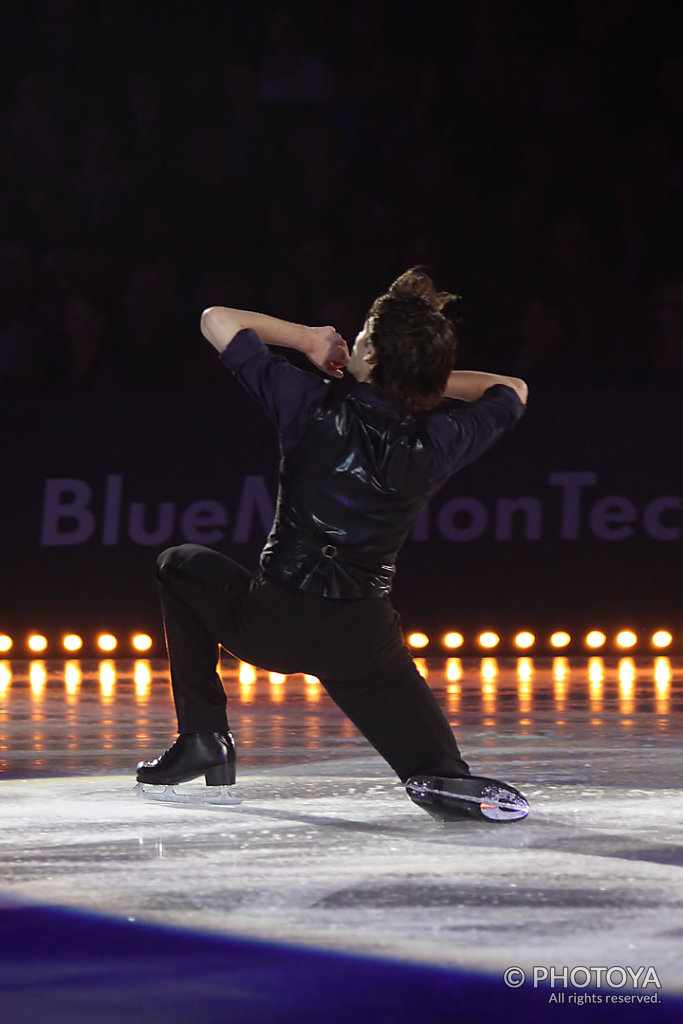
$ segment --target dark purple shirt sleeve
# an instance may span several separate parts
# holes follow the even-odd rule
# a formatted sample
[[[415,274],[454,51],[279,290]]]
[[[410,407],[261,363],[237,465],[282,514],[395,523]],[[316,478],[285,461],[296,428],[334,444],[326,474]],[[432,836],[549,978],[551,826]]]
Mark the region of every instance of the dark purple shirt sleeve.
[[[427,417],[429,436],[438,454],[440,463],[435,484],[440,486],[444,479],[487,451],[504,433],[517,423],[524,413],[525,407],[514,390],[506,385],[496,385],[487,389],[481,398],[471,403],[446,401]]]
[[[266,414],[277,428],[284,450],[290,447],[298,440],[307,419],[309,409],[323,401],[330,383],[315,375],[293,366],[286,358],[271,351],[252,329],[244,329],[237,333],[220,357],[225,366],[232,371],[243,386],[259,403]]]

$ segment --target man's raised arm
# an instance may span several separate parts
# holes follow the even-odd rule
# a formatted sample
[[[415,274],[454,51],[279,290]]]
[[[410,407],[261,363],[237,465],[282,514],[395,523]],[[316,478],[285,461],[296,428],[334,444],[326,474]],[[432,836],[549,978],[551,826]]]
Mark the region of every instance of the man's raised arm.
[[[469,402],[475,401],[483,396],[487,389],[496,385],[504,385],[513,389],[517,394],[522,404],[526,405],[528,398],[528,387],[525,381],[519,378],[477,371],[456,370],[451,372],[443,397],[458,399]]]
[[[219,353],[225,350],[239,331],[247,328],[255,331],[264,343],[296,349],[306,355],[314,365],[329,375],[343,377],[342,367],[348,362],[349,355],[346,343],[333,327],[312,327],[296,324],[259,313],[225,307],[215,306],[204,310],[201,319],[201,332]]]

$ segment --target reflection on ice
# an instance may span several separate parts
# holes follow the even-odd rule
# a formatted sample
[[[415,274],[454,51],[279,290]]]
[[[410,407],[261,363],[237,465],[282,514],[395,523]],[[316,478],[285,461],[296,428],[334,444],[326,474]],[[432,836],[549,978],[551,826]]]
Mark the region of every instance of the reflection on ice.
[[[534,735],[556,735],[556,749],[579,742],[595,743],[594,735],[607,731],[618,742],[648,743],[677,737],[682,687],[681,665],[664,656],[620,659],[595,655],[584,659],[451,658],[418,662],[469,753],[481,732],[517,738],[519,754]],[[92,660],[0,662],[0,716],[7,728],[7,750],[0,759],[0,775],[54,774],[107,771],[130,772],[140,758],[156,755],[167,746],[175,731],[168,671],[163,661],[113,659]],[[317,679],[263,672],[227,659],[222,666],[231,724],[237,739],[241,764],[248,766],[272,766],[366,749],[351,723],[334,708]],[[34,756],[29,721],[42,727],[40,762]]]

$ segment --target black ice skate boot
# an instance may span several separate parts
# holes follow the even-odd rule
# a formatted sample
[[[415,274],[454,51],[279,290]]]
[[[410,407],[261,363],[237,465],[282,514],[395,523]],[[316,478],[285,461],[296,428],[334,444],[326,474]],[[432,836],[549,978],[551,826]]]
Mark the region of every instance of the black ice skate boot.
[[[157,759],[146,762],[140,762],[137,766],[137,781],[140,783],[163,786],[171,786],[193,780],[204,774],[207,786],[230,786],[235,784],[236,774],[236,758],[234,741],[230,732],[208,733],[180,734],[172,746]]]
[[[472,776],[450,778],[424,774],[411,777],[405,784],[407,794],[413,801],[433,816],[442,820],[456,820],[471,817],[497,822],[506,822],[518,820],[528,816],[529,805],[525,797],[513,787],[494,779]]]

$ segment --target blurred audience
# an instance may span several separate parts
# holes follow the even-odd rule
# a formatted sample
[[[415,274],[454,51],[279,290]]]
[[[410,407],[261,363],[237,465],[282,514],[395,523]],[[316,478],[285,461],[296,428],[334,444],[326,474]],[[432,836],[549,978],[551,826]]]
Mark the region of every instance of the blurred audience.
[[[230,376],[219,375],[196,330],[199,312],[207,303],[249,306],[304,322],[333,322],[351,341],[373,296],[409,264],[427,263],[443,286],[461,292],[461,362],[517,372],[547,385],[683,383],[683,49],[676,41],[676,5],[599,0],[463,0],[429,16],[417,0],[398,5],[379,0],[333,1],[315,8],[301,2],[181,6],[118,0],[13,0],[6,18],[8,90],[0,118],[0,391],[6,394],[230,388]]]

